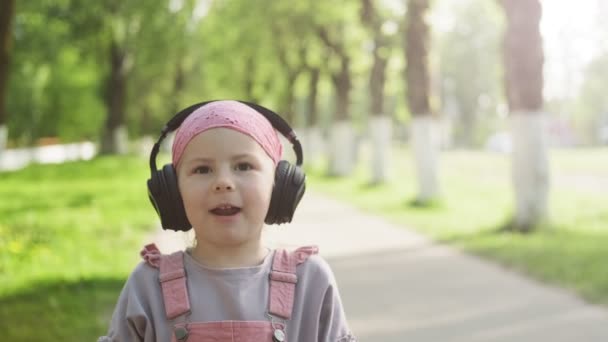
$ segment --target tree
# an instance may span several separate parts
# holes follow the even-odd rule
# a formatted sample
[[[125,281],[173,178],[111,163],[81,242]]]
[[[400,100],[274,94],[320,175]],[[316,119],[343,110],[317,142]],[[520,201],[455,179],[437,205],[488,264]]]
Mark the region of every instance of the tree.
[[[318,23],[316,28],[318,37],[330,52],[328,71],[334,91],[334,112],[332,118],[329,157],[329,174],[336,176],[345,176],[351,173],[354,166],[354,155],[351,150],[354,145],[354,131],[350,115],[352,82],[351,71],[351,57],[348,51],[345,35],[348,21],[338,16],[338,20]]]
[[[91,56],[99,63],[101,98],[105,106],[106,113],[101,132],[100,154],[124,153],[128,151],[128,141],[129,105],[136,103],[142,107],[137,113],[149,111],[147,103],[143,103],[138,99],[132,101],[133,80],[137,79],[136,75],[147,73],[146,63],[150,63],[152,55],[156,61],[153,65],[158,66],[164,60],[164,66],[156,70],[155,76],[149,84],[135,90],[141,98],[146,99],[147,92],[151,92],[150,84],[160,89],[164,79],[173,79],[175,74],[173,70],[167,75],[165,65],[171,64],[173,55],[170,48],[162,48],[170,44],[168,37],[174,38],[174,28],[183,26],[176,25],[170,15],[170,10],[168,1],[162,4],[124,0],[111,0],[85,4],[83,0],[72,0],[70,4],[68,20],[74,41],[82,47],[83,54]],[[154,31],[154,35],[148,34]]]
[[[5,149],[8,136],[8,130],[7,126],[8,116],[6,102],[7,87],[10,70],[10,58],[12,47],[12,25],[15,12],[15,0],[5,0],[0,3],[0,154]]]
[[[73,27],[83,13],[70,8],[71,1],[64,0],[59,1],[33,0],[25,2],[20,2],[16,9],[14,25],[14,47],[12,52],[11,75],[9,84],[7,104],[9,112],[14,114],[7,118],[11,141],[17,145],[33,145],[42,137],[56,137],[66,142],[97,138],[100,123],[104,115],[103,105],[98,93],[101,72],[97,62],[88,51],[96,51],[84,47],[81,39],[89,34],[85,25],[77,29]]]
[[[324,63],[329,59],[329,50],[320,44],[311,45],[310,50],[306,57],[304,67],[307,74],[306,99],[306,110],[305,121],[303,131],[304,142],[306,147],[304,150],[306,160],[312,164],[317,163],[326,151],[326,143],[322,133],[322,124],[320,116],[319,100],[320,96],[320,86],[323,75],[327,73]]]
[[[164,123],[174,114],[186,105],[185,99],[188,94],[197,93],[198,97],[192,101],[200,101],[200,82],[191,82],[200,78],[195,71],[197,65],[202,44],[191,44],[201,38],[196,35],[196,28],[201,18],[193,15],[194,7],[194,0],[186,0],[178,2],[172,2],[168,10],[158,11],[154,16],[154,20],[146,24],[133,43],[133,69],[130,76],[128,91],[130,99],[127,104],[129,128],[129,134],[156,135]]]
[[[275,47],[275,40],[272,34],[269,17],[276,11],[276,6],[285,6],[279,2],[273,1],[254,2],[243,0],[212,2],[208,15],[201,23],[200,38],[204,48],[198,62],[201,69],[201,82],[203,86],[200,92],[209,98],[246,98],[274,109],[281,101],[281,95],[285,86],[282,68],[276,68],[279,64]],[[227,22],[239,24],[227,26]]]
[[[310,34],[307,30],[311,23],[311,20],[306,13],[299,13],[284,7],[280,2],[275,2],[274,6],[275,11],[271,12],[271,28],[274,39],[274,46],[280,66],[282,67],[285,80],[285,86],[282,90],[279,111],[284,114],[288,122],[292,125],[296,126],[295,109],[296,92],[295,89],[297,80],[304,72],[306,68],[307,51],[309,47]]]
[[[407,86],[407,97],[409,109],[413,116],[412,123],[411,143],[413,149],[418,181],[418,193],[414,203],[424,205],[438,197],[439,191],[437,176],[437,163],[438,153],[436,125],[432,116],[430,102],[430,76],[428,56],[430,35],[427,20],[429,5],[429,0],[411,0],[408,4],[405,27],[404,42],[406,64],[405,73],[405,79]]]
[[[360,15],[362,23],[366,26],[372,38],[373,46],[372,57],[373,55],[373,64],[369,76],[368,82],[370,98],[370,106],[369,111],[371,115],[369,126],[373,144],[371,161],[372,179],[372,184],[376,184],[384,182],[387,177],[387,173],[391,140],[391,117],[386,114],[384,110],[386,75],[386,70],[389,59],[393,41],[391,32],[387,32],[384,28],[389,22],[380,12],[378,8],[376,8],[374,0],[361,0],[361,10]]]
[[[507,25],[504,38],[504,55],[505,77],[504,82],[511,120],[513,145],[512,160],[513,182],[515,194],[515,215],[511,229],[526,232],[533,229],[546,218],[549,186],[549,179],[547,143],[543,130],[545,116],[543,112],[543,67],[544,59],[540,29],[541,5],[539,0],[501,0],[506,16]]]

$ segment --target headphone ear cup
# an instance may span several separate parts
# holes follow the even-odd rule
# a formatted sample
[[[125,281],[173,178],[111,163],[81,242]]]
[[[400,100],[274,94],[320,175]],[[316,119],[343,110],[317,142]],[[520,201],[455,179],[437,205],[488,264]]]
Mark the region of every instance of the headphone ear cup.
[[[162,220],[161,209],[162,197],[160,184],[159,177],[163,176],[158,174],[162,173],[157,170],[151,174],[151,178],[147,180],[148,196],[150,201],[158,215]]]
[[[275,182],[267,216],[265,220],[266,224],[279,224],[291,222],[296,209],[305,191],[305,174],[299,167],[291,165],[288,161],[281,160],[276,168],[275,175]]]
[[[161,224],[164,230],[185,231],[190,230],[191,226],[187,218],[183,204],[183,201],[179,192],[175,170],[172,164],[167,164],[163,166],[162,170],[156,171],[148,182],[148,187],[149,197],[161,220]]]

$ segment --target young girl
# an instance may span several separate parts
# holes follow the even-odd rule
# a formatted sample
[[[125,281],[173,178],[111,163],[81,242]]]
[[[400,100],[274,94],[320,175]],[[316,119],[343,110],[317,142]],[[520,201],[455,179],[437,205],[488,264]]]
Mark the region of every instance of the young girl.
[[[151,155],[152,176],[148,183],[150,198],[161,219],[163,228],[177,230],[195,229],[195,246],[170,255],[162,255],[154,245],[147,245],[141,253],[143,260],[130,275],[118,300],[107,336],[101,337],[98,342],[115,341],[261,342],[268,341],[310,342],[314,341],[341,342],[356,341],[349,329],[334,276],[329,266],[317,253],[316,247],[302,247],[292,251],[267,249],[261,242],[263,224],[289,222],[304,191],[304,173],[299,169],[303,153],[294,133],[280,117],[264,107],[250,103],[234,101],[213,101],[192,106],[181,112],[167,124]],[[178,126],[172,148],[172,163],[157,171],[155,161],[160,142],[173,127]],[[285,135],[294,145],[298,161],[296,167],[281,159],[282,147],[275,128]]]

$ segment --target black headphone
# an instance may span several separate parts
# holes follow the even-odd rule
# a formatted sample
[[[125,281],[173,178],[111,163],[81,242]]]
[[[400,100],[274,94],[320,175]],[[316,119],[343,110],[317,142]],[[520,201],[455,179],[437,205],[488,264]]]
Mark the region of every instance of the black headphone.
[[[268,211],[265,220],[265,224],[279,224],[291,222],[296,208],[305,192],[305,174],[301,168],[303,160],[302,147],[295,133],[287,123],[279,115],[268,109],[257,104],[243,101],[237,101],[254,109],[268,119],[272,126],[292,143],[297,159],[295,166],[286,161],[281,159],[276,167],[274,186]],[[163,230],[188,231],[192,226],[187,217],[179,190],[176,172],[173,164],[165,164],[161,170],[157,170],[156,163],[156,157],[159,151],[160,143],[168,133],[177,129],[188,116],[197,109],[216,100],[194,104],[178,112],[162,129],[160,137],[153,147],[150,156],[150,163],[151,177],[147,182],[149,198],[160,218]]]

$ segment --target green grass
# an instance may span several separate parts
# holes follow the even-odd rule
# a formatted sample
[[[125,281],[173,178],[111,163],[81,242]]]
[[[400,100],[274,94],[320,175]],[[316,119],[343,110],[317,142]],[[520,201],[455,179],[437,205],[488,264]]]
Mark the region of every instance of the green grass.
[[[416,194],[414,170],[409,150],[399,149],[393,150],[390,182],[379,186],[369,186],[369,167],[365,162],[365,152],[357,170],[351,177],[341,178],[326,177],[323,165],[316,165],[307,172],[309,187],[314,190],[351,203],[367,212],[381,215],[392,221],[423,233],[433,238],[494,260],[538,279],[572,289],[588,300],[597,303],[608,304],[608,247],[608,149],[552,151],[550,161],[551,168],[550,221],[547,226],[535,233],[526,235],[495,232],[508,221],[513,211],[513,201],[508,156],[481,152],[461,151],[442,152],[440,162],[441,200],[428,207],[418,207],[410,205]]]
[[[145,182],[149,175],[147,159],[133,157],[104,157],[85,162],[74,162],[58,165],[33,165],[20,171],[0,173],[0,299],[0,330],[5,340],[16,341],[77,341],[94,340],[107,329],[109,316],[126,277],[139,259],[138,253],[145,236],[152,230],[157,221],[156,214],[148,202]]]
[[[62,281],[46,285],[39,285],[24,292],[0,299],[0,325],[4,341],[96,341],[107,329],[110,316],[124,282],[124,278],[104,278],[99,277],[73,282]]]

